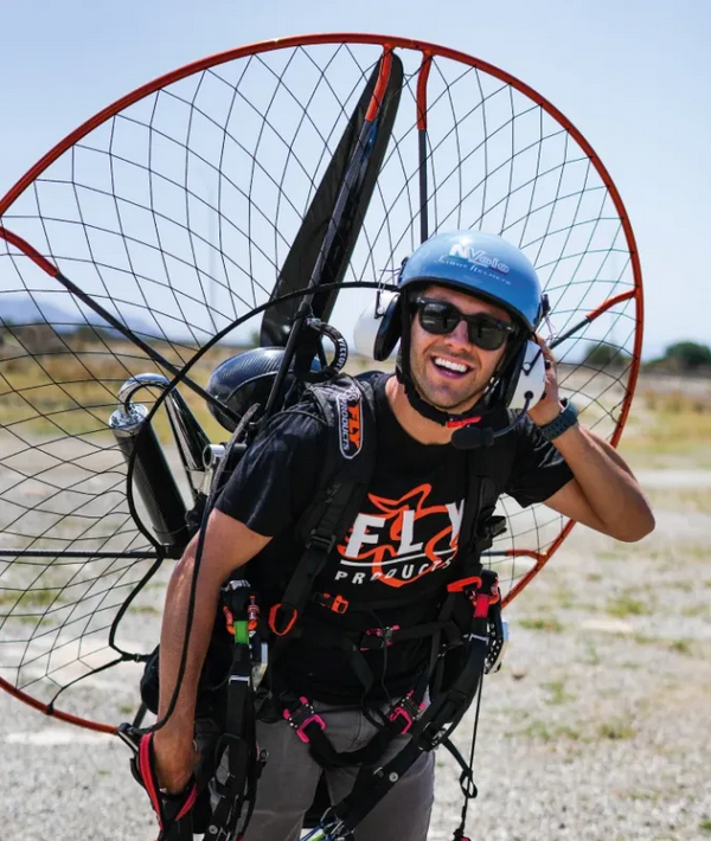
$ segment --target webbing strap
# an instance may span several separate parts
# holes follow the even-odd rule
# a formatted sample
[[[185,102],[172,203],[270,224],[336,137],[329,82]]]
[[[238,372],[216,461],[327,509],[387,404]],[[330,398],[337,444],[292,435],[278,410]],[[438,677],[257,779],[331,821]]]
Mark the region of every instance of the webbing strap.
[[[280,603],[270,608],[269,627],[279,637],[286,637],[299,621],[304,607],[315,591],[315,581],[338,541],[342,539],[358,513],[370,482],[375,464],[376,428],[372,387],[367,383],[360,383],[350,378],[342,378],[343,382],[333,383],[311,391],[328,422],[332,436],[324,456],[325,467],[321,485],[327,489],[303,514],[296,527],[297,534],[302,535],[305,549],[286,587]],[[355,393],[360,397],[361,444],[356,452],[346,458],[338,447],[342,431],[340,424],[344,386],[352,397]],[[272,657],[280,654],[284,646],[278,645]]]
[[[347,482],[335,482],[329,490],[326,508],[320,521],[312,531],[302,555],[283,594],[281,602],[273,607],[270,613],[269,622],[270,629],[278,636],[284,636],[290,632],[299,618],[306,603],[312,595],[316,578],[325,566],[329,554],[334,548],[337,538],[337,528],[357,487]]]
[[[308,742],[311,754],[321,767],[330,769],[360,766],[371,766],[379,760],[394,739],[410,730],[423,709],[422,702],[426,692],[429,676],[426,671],[421,677],[414,689],[391,709],[383,719],[374,737],[363,747],[355,751],[337,752],[328,738],[323,722],[319,716],[312,716],[308,723],[299,728],[302,740]],[[292,694],[289,699],[285,699],[282,692],[282,699],[287,701],[285,717],[290,720],[292,715],[296,716],[305,700]]]
[[[218,743],[215,753],[219,759],[226,750],[227,764],[227,779],[223,782],[215,781],[215,790],[219,798],[211,817],[206,836],[213,841],[225,841],[235,836],[238,821],[243,821],[239,837],[244,834],[251,819],[255,803],[257,782],[261,769],[257,755],[255,709],[251,677],[251,656],[249,643],[238,639],[235,633],[232,662],[228,678],[225,729]],[[247,590],[231,591],[236,600],[231,605],[235,619],[244,625],[248,616],[246,609]],[[242,814],[245,803],[247,807],[244,815]]]
[[[444,740],[459,722],[475,696],[483,673],[487,645],[486,638],[474,637],[469,644],[470,649],[465,669],[460,677],[449,690],[433,700],[413,729],[411,739],[405,746],[388,764],[365,776],[360,776],[352,792],[333,808],[333,812],[339,819],[339,832],[350,833],[382,799],[419,757],[422,753],[433,749]]]

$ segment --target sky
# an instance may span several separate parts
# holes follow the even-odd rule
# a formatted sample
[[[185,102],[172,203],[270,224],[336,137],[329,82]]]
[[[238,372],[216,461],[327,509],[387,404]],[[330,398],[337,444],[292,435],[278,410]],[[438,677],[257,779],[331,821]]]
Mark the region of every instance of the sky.
[[[594,4],[577,0],[504,0],[491,4],[443,0],[431,5],[418,0],[362,0],[350,3],[220,0],[124,0],[120,3],[41,0],[0,0],[0,68],[4,85],[0,103],[0,196],[5,194],[32,164],[70,131],[105,106],[145,82],[199,58],[248,43],[301,33],[324,32],[374,32],[424,39],[474,55],[518,77],[553,103],[586,136],[616,183],[632,224],[641,257],[645,295],[645,358],[656,356],[670,343],[686,339],[710,344],[711,268],[704,258],[711,254],[711,5],[710,0],[681,0],[677,2],[600,0]]]

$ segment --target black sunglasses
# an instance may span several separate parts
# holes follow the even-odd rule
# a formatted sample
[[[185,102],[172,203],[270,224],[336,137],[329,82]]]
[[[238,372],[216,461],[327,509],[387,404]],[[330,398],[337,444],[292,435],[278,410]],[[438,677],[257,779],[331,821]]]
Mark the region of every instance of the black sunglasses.
[[[506,322],[484,313],[466,315],[452,304],[444,301],[419,297],[412,304],[418,315],[420,324],[424,330],[432,334],[445,335],[453,332],[462,319],[467,323],[469,342],[482,349],[491,351],[499,349],[505,342],[509,336],[516,333],[516,325]]]

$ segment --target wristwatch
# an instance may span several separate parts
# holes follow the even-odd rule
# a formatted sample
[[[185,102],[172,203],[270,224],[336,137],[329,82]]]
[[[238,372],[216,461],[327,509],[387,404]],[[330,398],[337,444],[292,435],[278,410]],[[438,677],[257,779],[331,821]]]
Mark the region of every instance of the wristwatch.
[[[552,421],[542,426],[538,427],[539,430],[547,440],[552,441],[561,435],[578,422],[578,411],[574,404],[566,398],[561,401],[563,408],[559,415]]]

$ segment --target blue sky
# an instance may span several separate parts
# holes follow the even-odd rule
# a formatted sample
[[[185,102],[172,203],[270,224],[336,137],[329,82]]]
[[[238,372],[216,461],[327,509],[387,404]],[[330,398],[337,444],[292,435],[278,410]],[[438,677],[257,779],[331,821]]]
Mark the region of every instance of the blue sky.
[[[369,31],[421,38],[465,51],[511,72],[545,96],[584,133],[616,182],[634,228],[641,256],[646,296],[645,357],[654,356],[673,340],[691,339],[710,344],[711,274],[707,261],[711,228],[711,7],[709,0],[680,0],[676,3],[551,0],[544,4],[521,0],[488,4],[442,0],[438,3],[362,0],[358,3],[324,4],[309,0],[294,4],[278,0],[253,3],[195,0],[101,2],[30,0],[22,4],[5,2],[0,19],[0,66],[4,83],[0,104],[0,196],[50,147],[98,110],[144,82],[195,59],[249,42],[300,33],[334,31]]]

